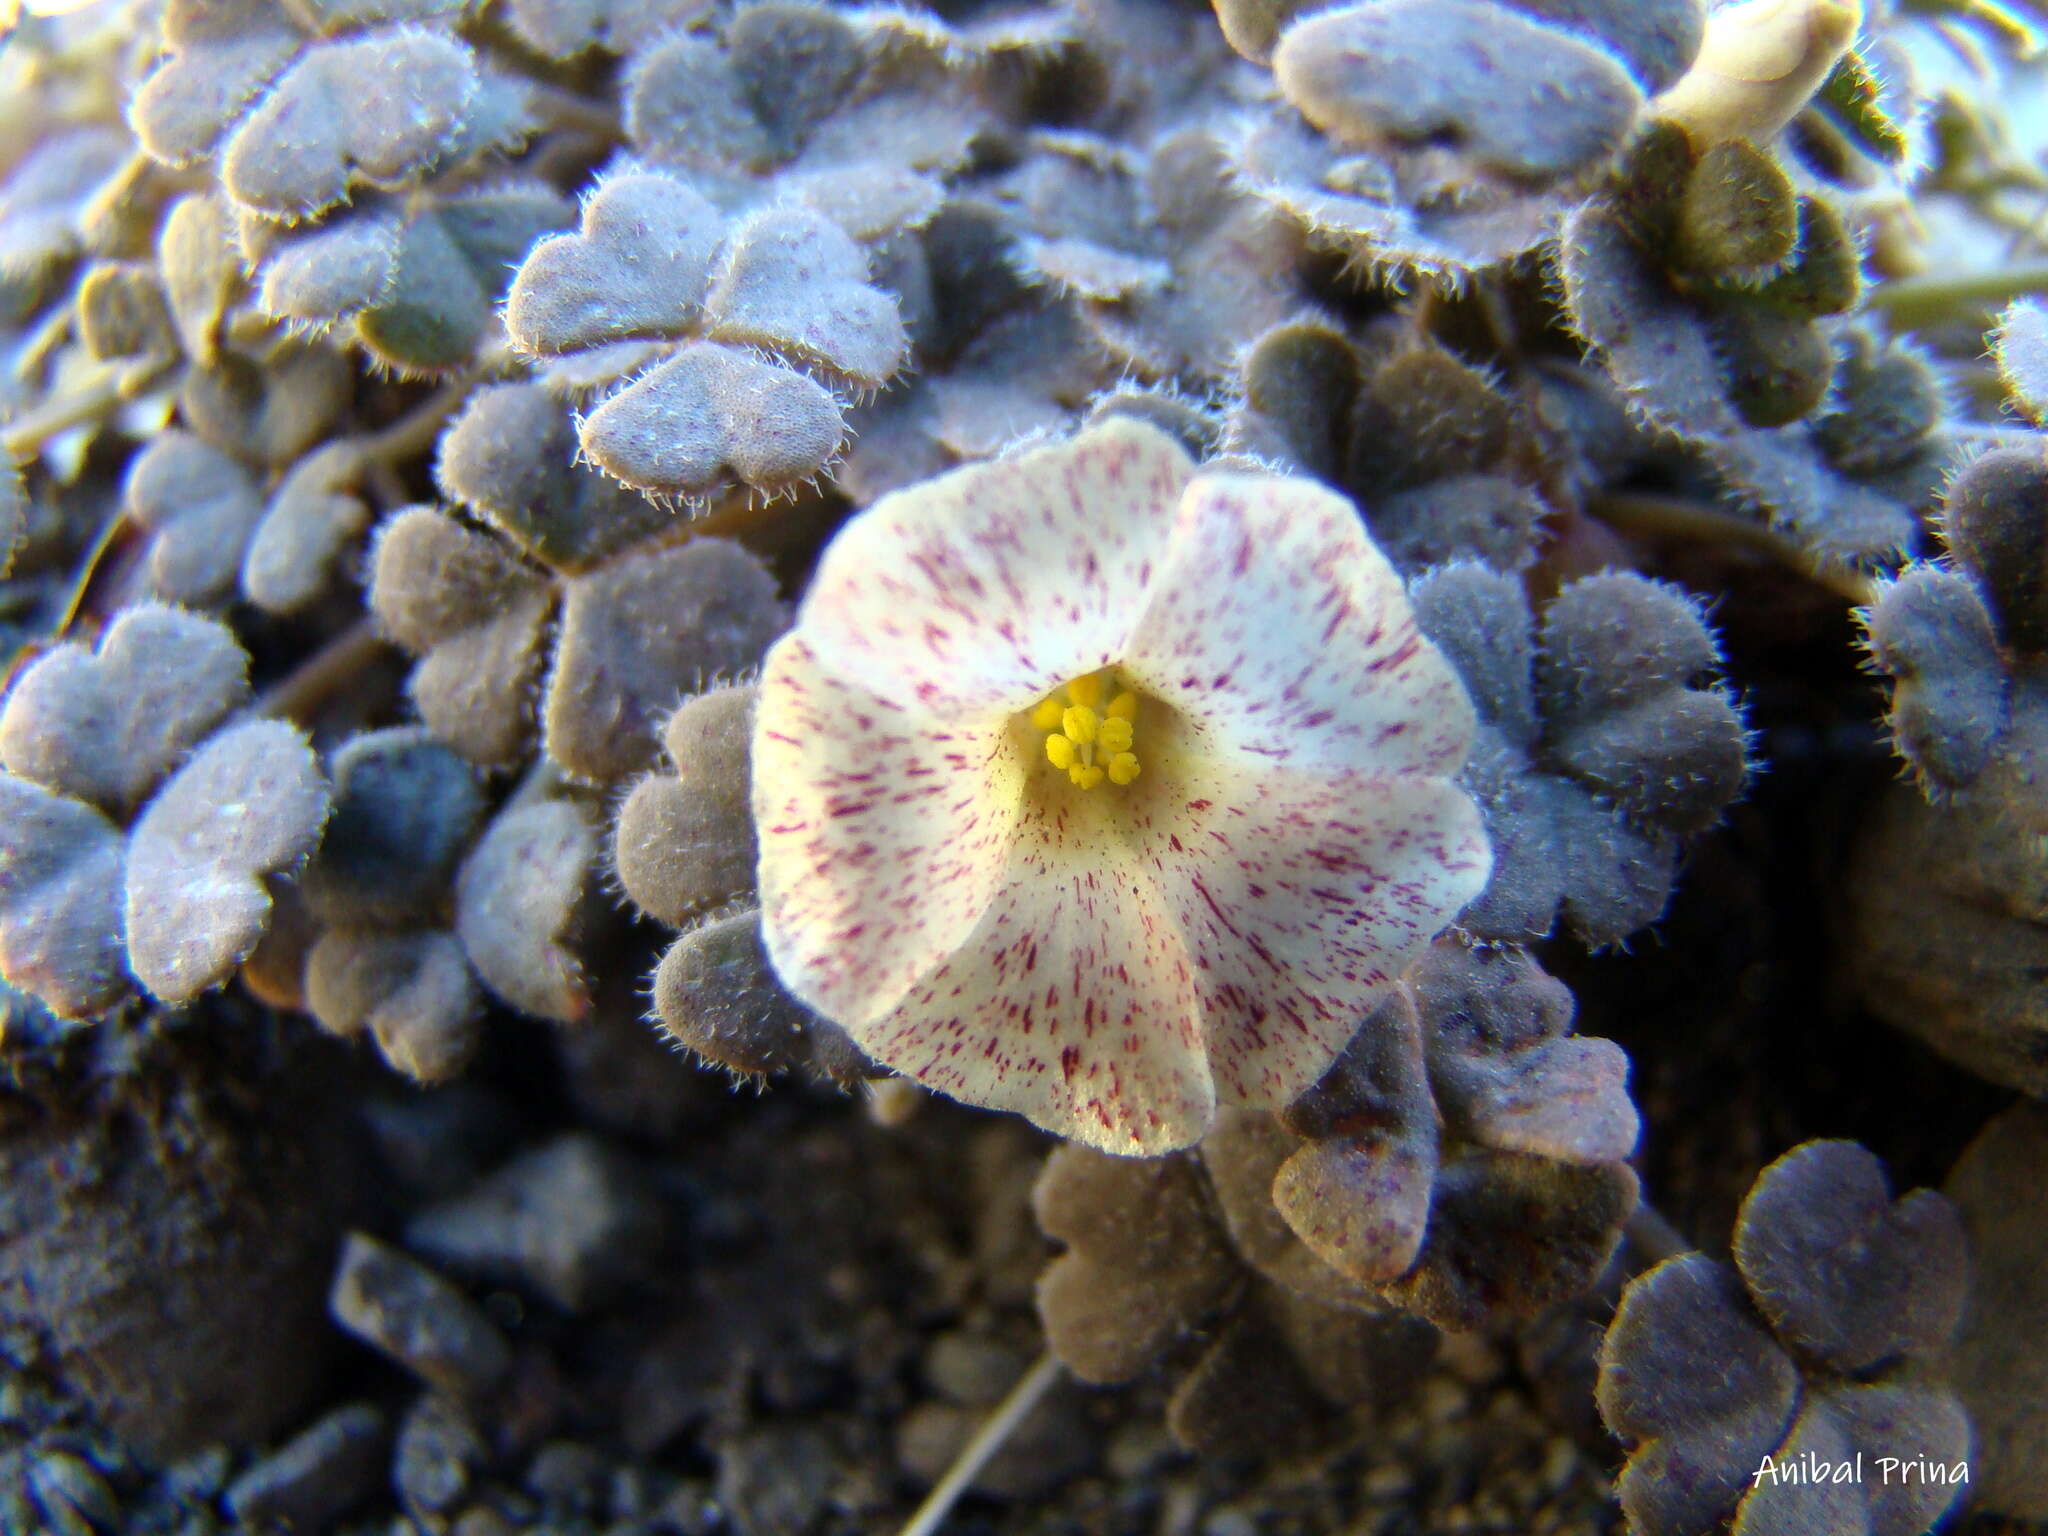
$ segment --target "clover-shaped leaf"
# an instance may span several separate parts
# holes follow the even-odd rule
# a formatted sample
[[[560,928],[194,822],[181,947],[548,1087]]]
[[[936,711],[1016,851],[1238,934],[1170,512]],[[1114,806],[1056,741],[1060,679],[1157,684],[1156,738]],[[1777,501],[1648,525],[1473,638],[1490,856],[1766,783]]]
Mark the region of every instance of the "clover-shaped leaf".
[[[165,7],[161,36],[167,52],[136,91],[129,109],[130,120],[145,151],[166,164],[183,167],[204,157],[295,54],[303,38],[282,12],[264,0],[174,0]]]
[[[528,554],[559,570],[578,572],[669,526],[670,514],[577,461],[575,426],[560,401],[537,383],[506,383],[479,390],[440,439],[435,474],[445,494],[471,509]]]
[[[545,750],[572,775],[607,784],[650,765],[655,755],[655,721],[670,710],[684,691],[753,668],[785,623],[772,578],[756,557],[730,541],[698,538],[682,545],[626,555],[567,582],[542,720]]]
[[[1876,1158],[1850,1142],[1814,1142],[1794,1150],[1762,1173],[1738,1216],[1736,1268],[1694,1253],[1667,1260],[1628,1285],[1603,1345],[1597,1395],[1602,1417],[1634,1447],[1617,1489],[1632,1528],[1649,1536],[1699,1536],[1732,1523],[1736,1532],[1823,1530],[1848,1536],[1914,1536],[1937,1525],[1959,1490],[1950,1475],[1792,1478],[1783,1469],[1810,1465],[1940,1465],[1944,1474],[1970,1456],[1970,1422],[1933,1367],[1962,1311],[1966,1277],[1961,1221],[1943,1197],[1921,1190],[1893,1204]]]
[[[640,780],[620,807],[615,829],[613,864],[623,889],[638,908],[660,922],[677,929],[715,907],[753,894],[757,849],[750,802],[749,748],[756,692],[751,686],[719,689],[684,702],[670,717],[661,738],[672,772],[655,772]]]
[[[1474,565],[1455,565],[1432,573],[1414,586],[1422,629],[1452,657],[1479,707],[1483,727],[1464,777],[1487,814],[1496,860],[1488,891],[1462,915],[1468,931],[1505,939],[1546,934],[1560,913],[1589,944],[1616,942],[1659,916],[1669,896],[1678,840],[1713,823],[1747,778],[1747,739],[1732,701],[1710,681],[1719,664],[1718,647],[1690,599],[1634,575],[1584,577],[1562,589],[1533,630],[1519,581]]]
[[[1618,1494],[1634,1528],[1646,1532],[1705,1530],[1738,1500],[1764,1456],[1781,1442],[1792,1420],[1800,1384],[1797,1370],[1748,1307],[1735,1274],[1701,1254],[1688,1254],[1667,1261],[1629,1285],[1605,1339],[1598,1390],[1601,1416],[1615,1432],[1641,1444],[1619,1481]]]
[[[597,839],[582,810],[563,800],[542,800],[501,811],[462,865],[455,887],[455,930],[472,965],[492,991],[517,1008],[538,1017],[573,1023],[589,1015],[592,986],[577,954],[594,895]]]
[[[366,204],[351,217],[281,241],[261,268],[261,304],[271,315],[318,332],[341,326],[383,366],[408,375],[442,373],[469,364],[491,323],[512,269],[539,238],[566,222],[569,206],[549,188],[536,184],[509,183],[440,196],[416,194],[404,203]]]
[[[784,491],[818,475],[836,454],[846,434],[841,408],[832,395],[811,378],[777,363],[711,343],[693,342],[604,402],[583,421],[582,444],[592,461],[626,484],[657,495],[700,497],[730,477],[761,491]]]
[[[554,595],[542,576],[519,562],[495,540],[423,506],[402,510],[384,525],[373,547],[370,607],[381,627],[398,643],[422,658],[407,686],[414,703],[436,734],[474,762],[491,764],[515,761],[531,734],[529,703],[545,662],[545,637]]]
[[[124,515],[150,534],[145,564],[147,588],[152,596],[174,603],[202,605],[219,601],[234,593],[245,547],[265,507],[259,489],[239,463],[187,432],[171,431],[161,434],[132,459],[123,492]]]
[[[484,814],[483,794],[473,766],[421,727],[398,727],[357,735],[332,756],[333,812],[322,847],[299,881],[306,904],[325,922],[341,925],[397,925],[429,914],[445,891]]]
[[[863,390],[885,383],[905,361],[906,339],[895,301],[867,281],[867,258],[837,226],[801,208],[771,209],[726,230],[722,216],[693,188],[666,174],[630,173],[607,180],[585,205],[580,230],[542,242],[524,262],[506,301],[507,326],[516,345],[547,362],[546,375],[560,387],[616,389],[579,423],[582,452],[607,474],[654,497],[701,497],[733,480],[765,492],[784,491],[819,474],[846,438],[840,403],[811,373]],[[619,388],[619,372],[644,369]]]
[[[2006,391],[2018,406],[2038,424],[2048,421],[2048,310],[2039,301],[2023,300],[2012,305],[2002,314],[1992,340],[1993,350]]]
[[[481,1042],[482,994],[458,940],[445,929],[393,932],[374,929],[334,928],[321,935],[306,960],[305,1003],[324,1028],[346,1038],[369,1032],[387,1061],[417,1083],[435,1083],[453,1077],[472,1060]]]
[[[124,824],[183,755],[248,696],[247,660],[230,632],[212,621],[164,606],[141,605],[124,611],[107,629],[94,652],[70,644],[48,653],[18,679],[0,714],[0,766],[10,773],[96,806]]]
[[[629,338],[673,336],[693,325],[701,315],[703,296],[724,231],[724,216],[695,190],[670,176],[651,173],[629,173],[604,179],[583,205],[580,229],[541,241],[523,262],[506,300],[506,324],[514,343],[535,356],[554,356]]]
[[[1196,1165],[1185,1155],[1143,1160],[1121,1159],[1069,1144],[1052,1153],[1033,1193],[1033,1207],[1042,1231],[1068,1248],[1039,1279],[1038,1307],[1053,1353],[1083,1380],[1108,1384],[1133,1378],[1176,1336],[1192,1328],[1224,1302],[1238,1277],[1226,1243],[1206,1208]]]
[[[335,584],[351,551],[357,550],[374,513],[361,487],[370,466],[358,443],[343,438],[323,446],[295,465],[275,487],[242,558],[242,590],[258,606],[272,613],[289,614],[306,609]]]
[[[2008,684],[1991,615],[1977,586],[1962,574],[1918,562],[1881,590],[1864,615],[1872,666],[1893,680],[1889,722],[1895,747],[1930,792],[1958,789],[1982,774],[2008,721]]]
[[[777,978],[762,941],[759,909],[749,902],[714,909],[690,920],[666,951],[651,980],[654,1017],[668,1038],[706,1063],[747,1079],[801,1068],[814,1077],[846,1088],[880,1072],[840,1028],[793,999]]]
[[[358,180],[388,188],[429,174],[458,144],[468,108],[482,88],[476,59],[466,45],[439,32],[401,25],[314,47],[277,80],[228,140],[222,162],[223,187],[239,205],[272,217],[296,220],[318,214],[344,200]]]
[[[250,721],[213,736],[148,805],[134,828],[129,854],[126,921],[131,968],[146,988],[168,1002],[186,1001],[221,981],[253,951],[267,924],[272,899],[264,881],[297,868],[316,846],[328,809],[327,787],[311,751],[296,729],[277,721]]]
[[[547,58],[564,62],[594,47],[616,53],[630,53],[672,30],[685,30],[709,9],[707,0],[660,0],[652,5],[636,0],[509,0],[504,9],[505,20],[520,40]]]
[[[120,831],[96,809],[10,774],[0,774],[0,977],[37,997],[53,1012],[64,1017],[86,1017],[119,1001],[128,989],[124,960],[122,893],[126,849]]]
[[[1610,53],[1505,7],[1471,0],[1389,0],[1328,11],[1298,22],[1283,35],[1274,56],[1274,73],[1287,99],[1318,127],[1353,145],[1455,136],[1463,152],[1489,168],[1519,178],[1554,178],[1597,163],[1617,148],[1642,102],[1641,89]]]
[[[1782,1341],[1847,1375],[1868,1371],[1900,1353],[1928,1353],[1944,1345],[1959,1322],[1967,1287],[1962,1228],[1954,1206],[1933,1191],[1916,1191],[1893,1203],[1878,1160],[1854,1142],[1807,1142],[1766,1169],[1743,1206],[1734,1242],[1736,1262],[1751,1293]]]
[[[711,338],[733,345],[762,347],[825,370],[828,376],[862,388],[874,388],[890,379],[904,363],[905,332],[893,299],[867,283],[867,259],[839,227],[802,209],[769,209],[733,229],[724,263],[706,299]]]

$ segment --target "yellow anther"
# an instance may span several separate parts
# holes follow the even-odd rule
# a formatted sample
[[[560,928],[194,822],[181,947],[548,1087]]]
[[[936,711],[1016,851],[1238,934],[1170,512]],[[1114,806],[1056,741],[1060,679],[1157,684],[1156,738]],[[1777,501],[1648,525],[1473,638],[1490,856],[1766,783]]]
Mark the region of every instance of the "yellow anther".
[[[1134,728],[1129,720],[1118,716],[1111,716],[1101,722],[1098,730],[1097,743],[1101,750],[1110,754],[1126,753],[1132,746],[1134,738]]]
[[[1074,743],[1063,735],[1054,734],[1046,736],[1045,747],[1047,758],[1055,768],[1064,771],[1072,770],[1076,763],[1076,749]]]
[[[1117,753],[1109,762],[1106,771],[1109,779],[1116,785],[1123,786],[1130,784],[1139,775],[1140,766],[1136,756],[1127,751]]]
[[[1054,731],[1060,728],[1064,712],[1064,707],[1055,694],[1041,701],[1035,708],[1031,717],[1032,725],[1037,729],[1043,731]]]
[[[1100,702],[1103,691],[1103,684],[1100,674],[1088,674],[1076,678],[1067,684],[1066,692],[1074,705],[1092,709]]]
[[[1065,709],[1061,723],[1065,735],[1077,745],[1087,745],[1095,742],[1099,729],[1099,718],[1093,709],[1085,705],[1076,705]]]
[[[1135,693],[1128,691],[1120,692],[1108,705],[1106,712],[1110,717],[1134,721],[1138,705],[1138,699]]]
[[[1100,784],[1105,776],[1105,770],[1099,766],[1084,766],[1077,764],[1069,771],[1070,781],[1084,790],[1091,789]]]

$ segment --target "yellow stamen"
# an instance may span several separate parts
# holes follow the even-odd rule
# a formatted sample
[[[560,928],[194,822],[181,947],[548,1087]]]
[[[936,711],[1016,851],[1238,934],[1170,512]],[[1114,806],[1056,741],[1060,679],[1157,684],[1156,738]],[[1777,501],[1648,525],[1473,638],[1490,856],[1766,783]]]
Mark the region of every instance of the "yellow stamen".
[[[1043,745],[1048,762],[1079,789],[1092,789],[1107,779],[1123,787],[1138,778],[1140,766],[1134,750],[1139,699],[1133,691],[1118,690],[1104,702],[1112,687],[1109,673],[1093,673],[1076,678],[1035,705],[1028,716],[1034,729],[1046,732]]]

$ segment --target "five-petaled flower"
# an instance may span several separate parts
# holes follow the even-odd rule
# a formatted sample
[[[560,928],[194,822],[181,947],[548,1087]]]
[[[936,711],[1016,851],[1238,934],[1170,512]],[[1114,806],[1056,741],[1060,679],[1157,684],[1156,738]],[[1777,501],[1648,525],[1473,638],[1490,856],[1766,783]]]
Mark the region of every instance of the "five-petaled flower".
[[[1220,1104],[1282,1105],[1318,1079],[1401,968],[1484,887],[1491,859],[1476,807],[1454,783],[1474,729],[1473,709],[1453,669],[1417,631],[1402,585],[1344,498],[1310,481],[1247,473],[1200,472],[1175,442],[1153,428],[1116,418],[1073,439],[958,470],[888,496],[846,526],[826,552],[792,629],[765,661],[753,747],[763,929],[771,963],[797,997],[838,1023],[876,1060],[946,1095],[1023,1114],[1054,1133],[1115,1153],[1154,1154],[1197,1142]]]

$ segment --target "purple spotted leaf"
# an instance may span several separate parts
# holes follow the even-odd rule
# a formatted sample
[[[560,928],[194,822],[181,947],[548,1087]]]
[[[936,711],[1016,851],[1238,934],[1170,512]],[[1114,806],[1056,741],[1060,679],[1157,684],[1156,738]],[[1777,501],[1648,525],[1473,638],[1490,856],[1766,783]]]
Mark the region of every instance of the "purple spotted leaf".
[[[1425,1068],[1423,1025],[1412,993],[1395,991],[1363,1025],[1322,1081],[1283,1110],[1282,1122],[1309,1142],[1286,1160],[1269,1187],[1269,1205],[1325,1264],[1359,1285],[1385,1285],[1410,1270],[1423,1245],[1438,1168],[1438,1126]]]
[[[271,911],[268,879],[296,870],[316,846],[329,810],[328,787],[306,742],[292,726],[256,719],[213,735],[149,803],[134,827],[129,854],[126,920],[131,969],[139,981],[164,1002],[185,1002],[228,979],[261,939]]]
[[[1438,944],[1410,976],[1430,1026],[1427,1045],[1430,1077],[1449,1133],[1503,1151],[1533,1153],[1577,1164],[1616,1161],[1632,1155],[1640,1125],[1627,1091],[1628,1058],[1614,1042],[1570,1036],[1574,1006],[1569,990],[1520,952]]]
[[[1923,1189],[1893,1201],[1880,1164],[1870,1152],[1851,1142],[1821,1141],[1806,1143],[1766,1169],[1744,1202],[1735,1233],[1735,1259],[1758,1304],[1786,1343],[1846,1373],[1866,1371],[1902,1354],[1925,1355],[1943,1348],[1959,1323],[1969,1279],[1961,1223],[1955,1208],[1941,1195]]]

